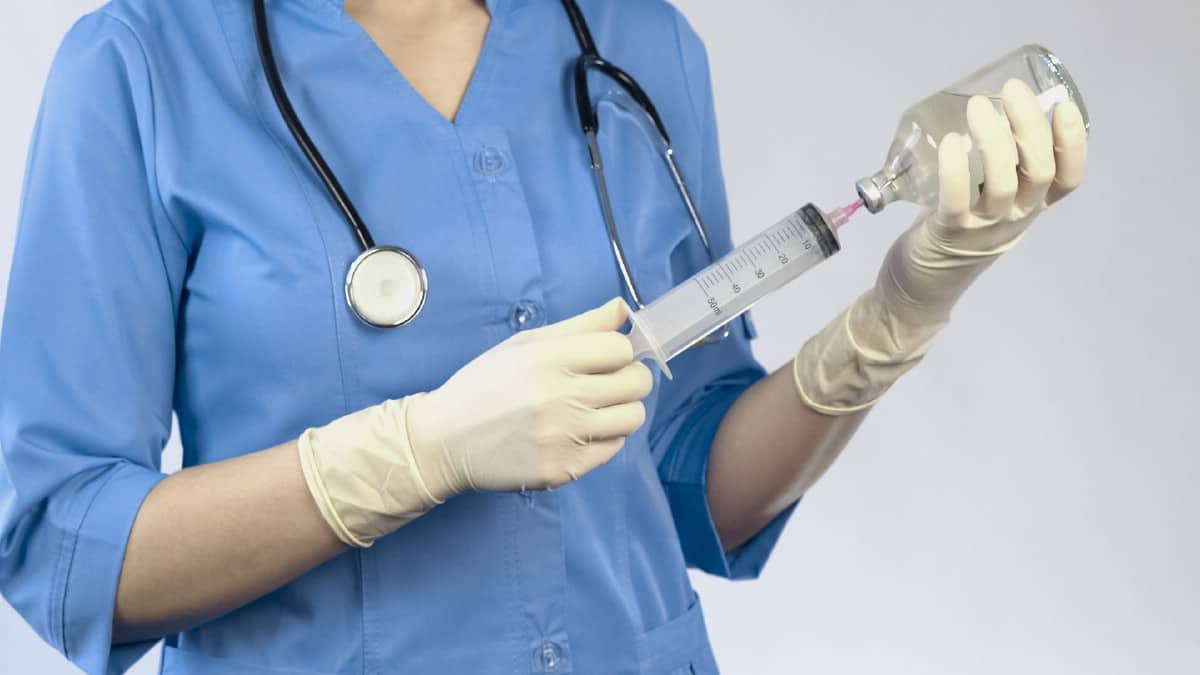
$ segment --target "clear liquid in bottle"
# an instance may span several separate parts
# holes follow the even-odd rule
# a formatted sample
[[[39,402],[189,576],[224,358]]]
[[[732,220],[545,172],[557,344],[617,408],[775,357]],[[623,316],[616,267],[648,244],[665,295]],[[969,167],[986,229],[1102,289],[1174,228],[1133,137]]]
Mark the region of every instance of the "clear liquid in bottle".
[[[1000,91],[1009,79],[1020,79],[1030,85],[1048,116],[1059,102],[1073,100],[1081,111],[1086,129],[1091,125],[1080,92],[1065,67],[1051,52],[1040,46],[1030,45],[1021,48],[950,87],[936,93],[906,110],[902,116],[883,168],[874,174],[857,182],[856,187],[868,210],[876,214],[893,201],[907,201],[930,207],[937,206],[939,189],[938,172],[938,146],[947,133],[955,132],[964,135],[968,142],[971,183],[977,198],[984,179],[981,159],[971,140],[966,113],[968,101],[976,94],[986,95],[1002,114],[1004,109]]]

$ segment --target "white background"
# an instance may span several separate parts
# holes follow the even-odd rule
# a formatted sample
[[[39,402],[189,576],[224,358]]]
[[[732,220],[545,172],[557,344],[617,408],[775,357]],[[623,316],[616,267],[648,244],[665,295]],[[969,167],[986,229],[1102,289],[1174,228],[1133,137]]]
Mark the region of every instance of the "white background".
[[[709,46],[736,241],[742,241],[807,200],[829,207],[852,199],[852,181],[880,164],[899,114],[907,105],[1024,42],[1042,42],[1062,56],[1083,90],[1093,119],[1092,159],[1084,189],[1043,217],[1024,242],[980,279],[925,362],[903,380],[871,415],[843,457],[802,503],[759,582],[737,584],[696,575],[719,660],[727,673],[973,673],[1200,674],[1200,436],[1194,427],[1200,399],[1196,336],[1200,328],[1200,225],[1197,216],[1200,104],[1199,8],[1186,0],[1128,2],[911,0],[895,3],[678,0]],[[0,28],[0,67],[5,94],[0,127],[0,286],[6,287],[26,149],[48,64],[64,31],[94,0],[8,3]],[[777,367],[872,280],[884,251],[915,211],[896,205],[882,215],[862,217],[844,233],[844,253],[756,307],[757,353],[767,367]],[[72,669],[0,601],[0,671],[68,673]],[[134,672],[153,672],[158,658],[153,653]],[[175,440],[166,465],[179,463]]]

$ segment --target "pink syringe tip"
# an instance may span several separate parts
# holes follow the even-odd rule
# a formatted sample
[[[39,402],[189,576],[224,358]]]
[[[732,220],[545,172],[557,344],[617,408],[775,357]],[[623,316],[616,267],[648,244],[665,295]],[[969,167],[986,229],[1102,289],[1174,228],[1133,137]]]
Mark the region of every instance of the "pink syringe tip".
[[[839,208],[833,211],[830,215],[830,219],[835,227],[840,227],[848,222],[853,215],[866,204],[861,198],[848,205]]]

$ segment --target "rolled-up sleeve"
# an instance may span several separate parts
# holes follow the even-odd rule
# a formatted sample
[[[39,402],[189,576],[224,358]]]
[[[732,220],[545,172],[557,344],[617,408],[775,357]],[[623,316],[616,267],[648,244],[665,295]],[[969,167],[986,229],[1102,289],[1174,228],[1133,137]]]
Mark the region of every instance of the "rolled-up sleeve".
[[[715,575],[733,578],[757,578],[795,505],[788,507],[753,538],[730,553],[723,550],[709,508],[706,492],[709,454],[720,422],[739,396],[767,373],[751,352],[750,343],[757,334],[748,312],[731,324],[730,336],[722,342],[688,350],[671,362],[674,380],[664,380],[659,396],[658,409],[650,430],[650,441],[688,564]],[[691,180],[692,191],[717,256],[732,250],[729,214],[720,162],[718,138],[708,61],[703,44],[684,18],[675,11],[675,21],[682,66],[702,137],[699,149],[702,153],[700,175]],[[707,255],[697,237],[687,238],[671,255],[676,282],[681,282],[708,263]]]
[[[143,499],[161,478],[160,456],[170,434],[175,365],[175,327],[187,257],[182,233],[169,223],[154,185],[152,94],[145,55],[133,31],[115,18],[99,12],[85,17],[69,31],[52,66],[31,144],[0,345],[0,592],[44,639],[87,673],[122,672],[153,644],[111,645],[111,632],[117,584],[131,526]]]

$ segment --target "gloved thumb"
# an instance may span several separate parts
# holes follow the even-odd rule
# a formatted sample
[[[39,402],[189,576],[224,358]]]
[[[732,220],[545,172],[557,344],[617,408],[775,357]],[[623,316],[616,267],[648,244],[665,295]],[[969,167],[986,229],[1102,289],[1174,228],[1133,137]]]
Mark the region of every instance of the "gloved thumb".
[[[542,336],[563,336],[597,332],[616,331],[625,323],[631,311],[624,299],[620,297],[616,297],[600,306],[552,324],[536,329]]]

